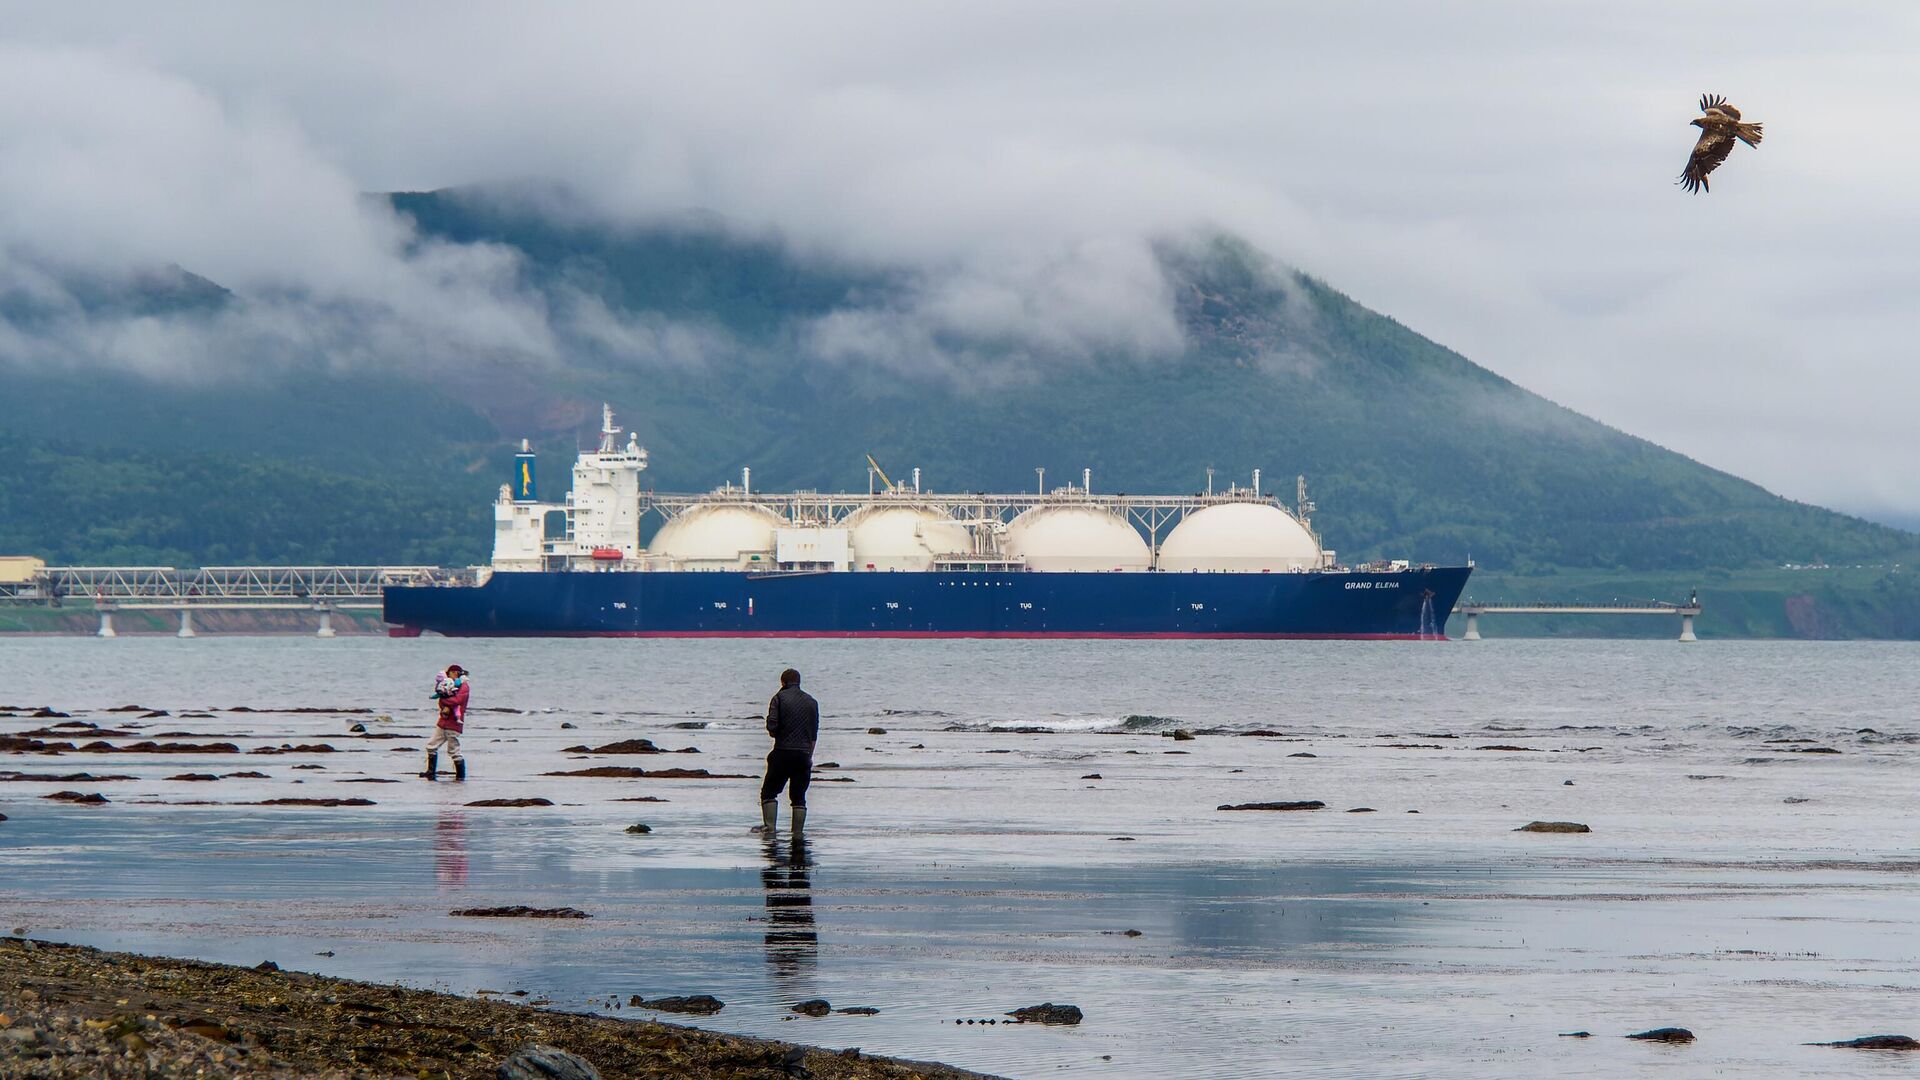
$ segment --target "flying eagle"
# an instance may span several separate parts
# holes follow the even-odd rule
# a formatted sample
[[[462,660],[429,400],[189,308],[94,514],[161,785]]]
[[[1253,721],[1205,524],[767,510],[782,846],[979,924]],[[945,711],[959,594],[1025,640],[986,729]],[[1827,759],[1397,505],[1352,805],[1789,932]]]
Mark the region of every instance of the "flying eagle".
[[[1696,193],[1709,190],[1708,175],[1726,159],[1737,139],[1757,148],[1762,140],[1762,124],[1741,122],[1739,110],[1725,101],[1722,96],[1709,94],[1701,96],[1700,107],[1704,115],[1692,121],[1691,125],[1702,129],[1679,183],[1689,191]]]

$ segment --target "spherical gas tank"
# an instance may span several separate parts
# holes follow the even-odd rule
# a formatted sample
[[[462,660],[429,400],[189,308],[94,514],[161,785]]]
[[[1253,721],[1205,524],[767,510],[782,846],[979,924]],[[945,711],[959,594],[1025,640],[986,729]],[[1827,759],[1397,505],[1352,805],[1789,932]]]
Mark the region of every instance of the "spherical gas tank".
[[[1089,506],[1039,506],[1021,513],[1008,526],[1005,544],[1009,556],[1024,560],[1029,570],[1048,572],[1071,571],[1146,571],[1151,564],[1151,551],[1138,532],[1120,516]]]
[[[771,564],[776,530],[785,520],[764,505],[746,503],[712,503],[693,506],[665,524],[653,538],[648,550],[667,557],[686,569],[728,569],[753,565],[752,556],[759,555],[760,561]]]
[[[1188,514],[1161,544],[1157,566],[1162,572],[1279,572],[1314,568],[1320,565],[1320,547],[1306,528],[1282,509],[1268,503],[1227,503],[1206,507]]]
[[[879,505],[866,506],[848,516],[843,524],[848,530],[852,566],[858,570],[888,571],[893,570],[924,571],[930,569],[937,557],[971,551],[971,537],[966,527],[938,509],[924,505]]]

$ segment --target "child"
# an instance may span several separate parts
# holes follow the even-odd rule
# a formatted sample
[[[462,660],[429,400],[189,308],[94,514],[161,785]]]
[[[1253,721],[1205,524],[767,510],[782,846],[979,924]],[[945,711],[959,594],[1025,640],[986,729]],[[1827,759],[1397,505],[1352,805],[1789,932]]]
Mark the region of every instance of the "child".
[[[437,779],[438,747],[445,745],[455,770],[454,779],[462,782],[466,777],[466,768],[459,744],[459,736],[464,730],[464,717],[470,695],[470,685],[465,669],[454,663],[436,678],[433,696],[438,704],[438,716],[434,733],[426,746],[426,770],[421,775],[430,781]]]

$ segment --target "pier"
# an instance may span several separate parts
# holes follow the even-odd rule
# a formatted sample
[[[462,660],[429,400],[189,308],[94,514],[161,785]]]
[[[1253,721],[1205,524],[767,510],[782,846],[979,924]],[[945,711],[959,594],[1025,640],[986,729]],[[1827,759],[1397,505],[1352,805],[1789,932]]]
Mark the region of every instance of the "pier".
[[[56,606],[69,599],[90,601],[99,615],[98,637],[116,637],[113,618],[116,611],[168,611],[178,613],[180,638],[196,637],[193,618],[197,610],[306,610],[316,614],[316,637],[334,637],[333,614],[343,610],[380,610],[382,589],[386,585],[447,585],[461,583],[464,575],[435,567],[405,566],[343,566],[321,567],[242,566],[183,569],[168,567],[40,567],[26,581],[0,584],[0,604],[36,604]]]
[[[1696,596],[1685,603],[1654,601],[1643,603],[1481,603],[1469,600],[1460,602],[1453,610],[1453,614],[1465,616],[1466,621],[1462,640],[1471,641],[1481,640],[1478,625],[1479,618],[1484,615],[1519,614],[1544,614],[1674,616],[1680,617],[1680,631],[1677,641],[1695,642],[1694,619],[1701,614],[1702,608]]]

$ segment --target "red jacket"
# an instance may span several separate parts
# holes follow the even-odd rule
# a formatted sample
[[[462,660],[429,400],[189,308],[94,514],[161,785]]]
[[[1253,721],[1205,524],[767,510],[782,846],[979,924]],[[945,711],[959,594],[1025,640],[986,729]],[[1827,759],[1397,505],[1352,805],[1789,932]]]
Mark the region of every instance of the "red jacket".
[[[470,683],[462,677],[456,692],[440,699],[438,704],[439,712],[437,727],[446,729],[456,733],[464,733],[464,718],[470,694]]]

